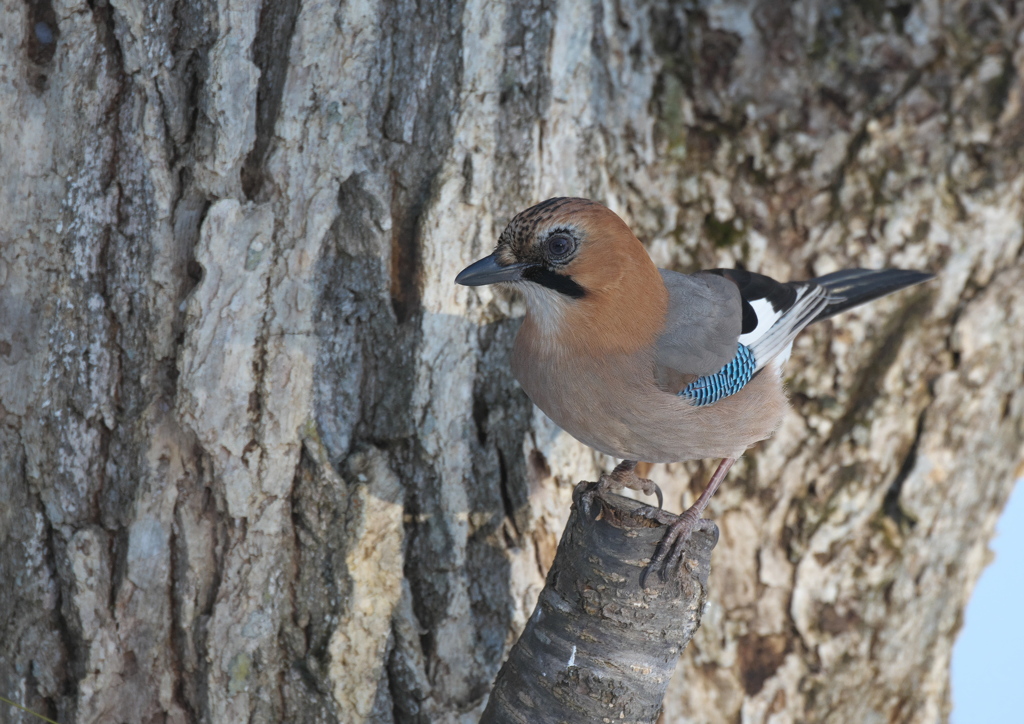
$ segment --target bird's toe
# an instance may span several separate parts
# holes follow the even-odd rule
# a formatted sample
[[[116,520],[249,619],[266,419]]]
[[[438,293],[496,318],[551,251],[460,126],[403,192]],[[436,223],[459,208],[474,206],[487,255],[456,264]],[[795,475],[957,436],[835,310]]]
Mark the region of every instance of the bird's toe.
[[[660,578],[663,582],[667,580],[668,572],[674,570],[681,559],[684,546],[695,529],[702,528],[701,519],[697,518],[692,510],[688,510],[669,525],[668,529],[656,548],[647,566],[640,576],[640,582],[641,588],[645,588],[648,577],[652,571],[657,571]]]

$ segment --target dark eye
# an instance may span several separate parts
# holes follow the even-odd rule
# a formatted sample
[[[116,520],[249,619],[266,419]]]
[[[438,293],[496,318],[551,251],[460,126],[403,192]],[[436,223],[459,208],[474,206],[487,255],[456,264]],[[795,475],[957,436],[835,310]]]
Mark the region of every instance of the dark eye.
[[[553,259],[562,259],[572,252],[574,246],[574,242],[572,238],[565,234],[554,234],[546,241],[548,256]]]

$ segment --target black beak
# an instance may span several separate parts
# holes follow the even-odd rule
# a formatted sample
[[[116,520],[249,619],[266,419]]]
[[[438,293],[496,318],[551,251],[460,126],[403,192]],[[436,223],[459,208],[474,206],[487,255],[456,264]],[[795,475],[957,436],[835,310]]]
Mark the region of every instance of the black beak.
[[[477,261],[460,272],[455,279],[456,283],[467,286],[476,286],[487,285],[500,282],[509,282],[521,280],[525,269],[531,265],[523,263],[515,263],[503,266],[497,260],[493,254]]]

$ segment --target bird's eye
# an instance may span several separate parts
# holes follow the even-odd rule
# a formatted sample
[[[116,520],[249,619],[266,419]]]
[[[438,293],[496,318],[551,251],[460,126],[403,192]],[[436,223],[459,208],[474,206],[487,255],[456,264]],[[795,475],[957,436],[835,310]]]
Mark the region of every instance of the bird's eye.
[[[571,253],[574,247],[574,242],[572,238],[565,234],[553,234],[546,242],[547,251],[549,257],[556,260],[564,258]]]

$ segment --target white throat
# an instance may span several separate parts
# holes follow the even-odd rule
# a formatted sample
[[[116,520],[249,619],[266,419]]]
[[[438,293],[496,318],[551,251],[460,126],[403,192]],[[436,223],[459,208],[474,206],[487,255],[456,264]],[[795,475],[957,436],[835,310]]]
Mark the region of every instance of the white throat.
[[[541,335],[545,337],[556,338],[563,334],[563,325],[571,300],[561,293],[530,282],[516,284],[516,289],[523,294],[528,311]]]

